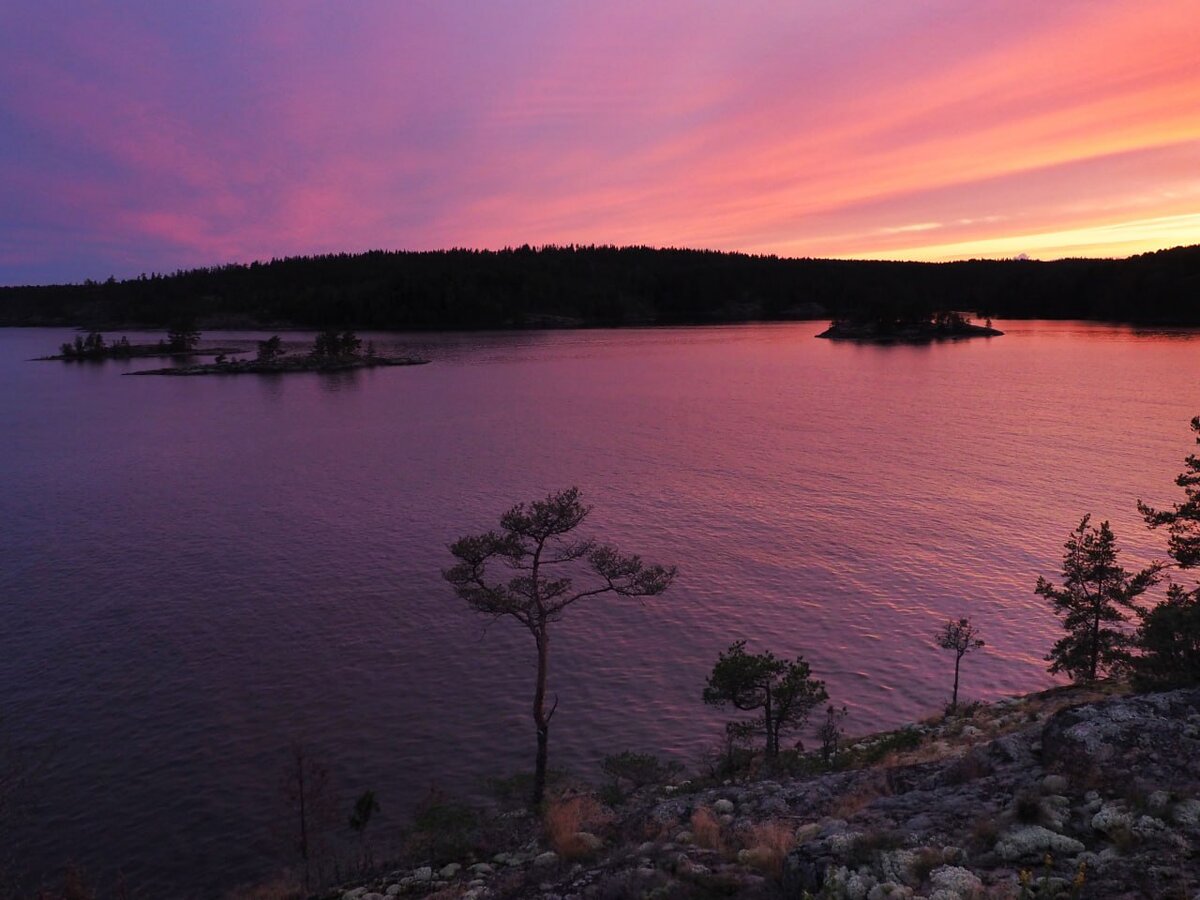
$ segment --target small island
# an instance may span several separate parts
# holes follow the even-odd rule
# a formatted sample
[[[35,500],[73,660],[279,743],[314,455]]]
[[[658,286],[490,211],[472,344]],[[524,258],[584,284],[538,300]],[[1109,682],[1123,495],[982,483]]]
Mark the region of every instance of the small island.
[[[953,311],[939,311],[928,315],[904,316],[861,316],[834,320],[829,328],[815,336],[821,338],[878,343],[921,343],[945,340],[956,340],[975,337],[990,337],[1001,336],[1004,332],[992,327],[990,317],[984,325],[973,324],[964,313]]]
[[[258,342],[257,356],[252,359],[229,359],[221,352],[212,363],[170,367],[124,373],[130,375],[198,376],[205,375],[268,374],[304,372],[336,372],[377,367],[422,365],[429,361],[415,357],[392,357],[377,355],[372,342],[362,351],[362,341],[351,331],[340,332],[328,330],[317,335],[312,347],[307,353],[285,353],[279,335]]]
[[[200,332],[190,325],[170,328],[166,339],[146,344],[132,344],[126,335],[114,341],[107,341],[104,334],[96,330],[89,331],[87,335],[77,334],[73,341],[62,343],[58,354],[38,358],[34,361],[90,362],[95,361],[146,358],[166,358],[229,354],[245,352],[244,348],[199,346]]]

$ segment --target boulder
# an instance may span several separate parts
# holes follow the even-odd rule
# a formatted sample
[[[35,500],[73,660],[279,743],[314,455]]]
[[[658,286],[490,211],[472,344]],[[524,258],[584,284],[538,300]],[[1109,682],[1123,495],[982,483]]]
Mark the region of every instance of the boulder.
[[[1041,859],[1047,852],[1057,856],[1073,856],[1085,850],[1083,843],[1038,825],[1024,825],[1007,832],[995,845],[995,852],[1001,859],[1010,862],[1025,860]]]
[[[967,869],[956,866],[943,866],[934,870],[930,875],[930,883],[935,890],[948,891],[958,898],[971,898],[983,889],[982,879]]]

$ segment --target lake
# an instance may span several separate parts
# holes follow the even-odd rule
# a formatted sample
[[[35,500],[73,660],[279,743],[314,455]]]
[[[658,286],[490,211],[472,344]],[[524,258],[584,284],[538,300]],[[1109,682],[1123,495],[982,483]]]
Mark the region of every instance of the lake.
[[[1144,330],[1076,322],[1001,322],[1006,337],[917,347],[856,346],[813,339],[825,322],[695,328],[460,334],[369,334],[381,351],[424,355],[432,364],[343,374],[204,378],[122,378],[158,360],[77,364],[32,361],[72,335],[63,329],[0,329],[0,736],[42,760],[14,851],[35,879],[72,859],[106,877],[119,866],[133,888],[204,897],[268,872],[280,860],[281,778],[289,742],[302,739],[328,760],[345,803],[368,787],[381,799],[385,831],[397,827],[432,783],[465,795],[479,792],[481,778],[531,766],[533,640],[514,624],[473,615],[440,578],[454,537],[492,527],[509,505],[575,484],[594,507],[587,532],[680,570],[665,597],[577,606],[553,633],[550,689],[561,697],[551,736],[551,764],[592,776],[604,754],[634,748],[693,763],[716,741],[725,715],[701,704],[701,687],[718,653],[737,638],[784,656],[804,655],[859,734],[937,713],[948,700],[953,662],[930,638],[947,617],[971,616],[988,646],[964,661],[962,693],[982,700],[1051,686],[1043,658],[1059,628],[1033,583],[1056,573],[1067,533],[1087,511],[1112,521],[1129,565],[1164,554],[1164,540],[1143,527],[1134,501],[1171,502],[1200,402],[1200,335],[1192,331]],[[205,341],[246,340],[267,335],[206,333]]]

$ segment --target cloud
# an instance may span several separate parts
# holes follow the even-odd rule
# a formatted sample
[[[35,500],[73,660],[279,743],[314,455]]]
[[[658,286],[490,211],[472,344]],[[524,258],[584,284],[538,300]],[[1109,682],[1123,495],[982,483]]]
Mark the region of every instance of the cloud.
[[[936,257],[1018,245],[1032,254],[1078,248],[1117,252],[1155,240],[1200,239],[1185,216],[1197,206],[1200,13],[1190,0],[1070,0],[1049,6],[1029,0],[857,4],[815,0],[721,4],[615,2],[599,7],[516,0],[511,4],[402,4],[365,0],[348,7],[302,2],[170,4],[136,0],[117,6],[82,0],[76,4],[14,3],[0,31],[0,234],[10,247],[0,261],[0,282],[103,276],[316,251],[562,242],[646,243],[810,255]]]

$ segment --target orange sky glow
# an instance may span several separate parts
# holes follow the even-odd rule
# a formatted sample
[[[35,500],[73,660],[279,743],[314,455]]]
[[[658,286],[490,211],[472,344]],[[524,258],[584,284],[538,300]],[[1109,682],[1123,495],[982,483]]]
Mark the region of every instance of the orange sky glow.
[[[40,4],[7,4],[0,27],[0,283],[65,280],[315,252],[582,243],[682,246],[801,256],[938,260],[977,257],[1119,256],[1200,241],[1200,8],[1194,0],[1067,0],[1057,3],[926,0],[562,4],[525,0],[508,5],[362,2],[346,8],[305,2],[216,2],[197,9],[148,2]]]

